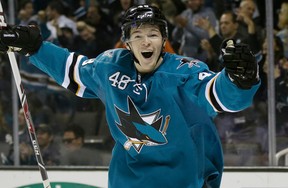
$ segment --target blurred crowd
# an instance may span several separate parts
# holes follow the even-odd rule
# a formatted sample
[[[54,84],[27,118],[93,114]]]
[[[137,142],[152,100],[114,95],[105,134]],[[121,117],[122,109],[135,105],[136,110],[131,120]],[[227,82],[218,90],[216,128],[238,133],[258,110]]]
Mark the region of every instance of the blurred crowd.
[[[261,86],[254,100],[254,105],[242,112],[230,114],[220,114],[215,120],[223,146],[225,165],[268,165],[268,115],[267,76],[271,62],[268,62],[267,51],[265,2],[258,0],[96,0],[16,0],[15,16],[6,11],[7,17],[14,16],[16,24],[27,25],[33,24],[40,27],[43,39],[88,57],[93,58],[108,49],[115,48],[126,48],[121,39],[121,23],[123,14],[131,5],[148,3],[158,7],[165,13],[168,24],[169,36],[164,50],[171,53],[176,53],[196,58],[206,63],[213,72],[221,71],[223,67],[221,59],[221,45],[223,40],[230,38],[234,39],[236,43],[243,43],[248,44],[255,55],[260,68]],[[27,57],[16,57],[19,61],[21,74],[27,95],[41,150],[45,164],[50,165],[108,165],[113,142],[106,125],[104,108],[100,101],[80,99],[63,90],[52,80],[46,75],[31,65]],[[274,34],[274,64],[277,147],[276,151],[288,147],[288,76],[288,1],[284,0],[273,1]],[[7,57],[3,53],[0,57],[0,139],[2,164],[14,165],[13,134],[11,72]],[[19,107],[19,135],[20,165],[35,165],[35,159],[27,131],[21,107]],[[2,1],[4,10],[8,10],[8,1]],[[88,154],[79,156],[79,151]]]

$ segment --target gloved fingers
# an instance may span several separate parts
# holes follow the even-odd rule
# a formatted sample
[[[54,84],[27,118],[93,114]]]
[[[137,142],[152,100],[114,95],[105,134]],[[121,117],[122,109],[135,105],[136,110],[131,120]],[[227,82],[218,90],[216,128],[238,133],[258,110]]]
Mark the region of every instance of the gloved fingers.
[[[226,53],[223,57],[224,62],[227,61],[228,62],[233,61],[240,60],[240,54],[230,53]]]

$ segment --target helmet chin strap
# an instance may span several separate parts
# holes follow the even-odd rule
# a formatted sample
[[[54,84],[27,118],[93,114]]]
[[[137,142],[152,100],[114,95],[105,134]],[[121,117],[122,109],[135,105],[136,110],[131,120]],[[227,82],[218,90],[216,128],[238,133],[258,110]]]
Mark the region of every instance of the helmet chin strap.
[[[141,63],[140,65],[139,61],[134,54],[133,50],[132,49],[132,48],[129,43],[126,43],[129,48],[133,58],[134,62],[138,63],[141,67]]]

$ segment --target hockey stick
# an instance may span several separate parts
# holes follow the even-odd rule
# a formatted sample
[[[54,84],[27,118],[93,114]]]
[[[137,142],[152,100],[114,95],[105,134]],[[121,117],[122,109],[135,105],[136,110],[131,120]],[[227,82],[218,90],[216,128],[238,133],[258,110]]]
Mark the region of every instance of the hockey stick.
[[[47,171],[46,171],[42,157],[38,143],[36,134],[30,111],[29,111],[27,99],[26,94],[21,82],[21,78],[14,52],[8,52],[8,55],[12,70],[15,82],[18,92],[21,104],[23,108],[26,122],[28,130],[29,130],[29,134],[33,147],[34,153],[36,157],[37,163],[42,177],[43,183],[44,188],[51,188],[50,183],[48,179]],[[6,24],[5,19],[2,4],[0,0],[0,27],[7,27],[7,22]]]

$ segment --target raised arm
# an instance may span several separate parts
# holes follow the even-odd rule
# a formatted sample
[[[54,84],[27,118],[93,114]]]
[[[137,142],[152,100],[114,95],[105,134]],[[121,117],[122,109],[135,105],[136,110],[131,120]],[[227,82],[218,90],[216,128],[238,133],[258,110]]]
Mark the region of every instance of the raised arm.
[[[239,44],[234,44],[233,40],[228,40],[223,43],[222,49],[224,69],[208,82],[205,88],[205,97],[213,108],[214,112],[221,112],[225,111],[230,112],[236,112],[244,109],[248,107],[252,104],[254,95],[259,87],[260,83],[258,72],[258,65],[256,61],[254,56],[247,45]]]
[[[70,52],[66,49],[55,45],[49,42],[42,41],[42,40],[39,28],[35,26],[16,26],[14,27],[10,27],[4,30],[1,30],[0,35],[1,40],[0,45],[0,50],[5,52],[10,51],[17,52],[23,55],[28,56],[32,63],[37,67],[48,74],[52,78],[60,85],[76,94],[77,96],[84,97],[97,97],[95,91],[93,92],[85,87],[85,83],[80,80],[80,75],[83,74],[88,75],[92,70],[93,66],[82,68],[81,64],[86,61],[94,61],[92,60],[88,60],[87,57]]]

